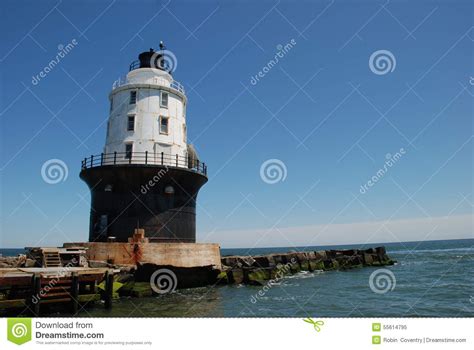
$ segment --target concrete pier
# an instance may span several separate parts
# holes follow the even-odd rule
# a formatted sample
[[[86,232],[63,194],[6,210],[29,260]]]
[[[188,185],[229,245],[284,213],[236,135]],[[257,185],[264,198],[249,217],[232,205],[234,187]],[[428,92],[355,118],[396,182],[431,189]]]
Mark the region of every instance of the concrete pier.
[[[65,243],[64,247],[72,246],[86,248],[86,256],[89,261],[99,261],[117,265],[136,265],[139,263],[147,263],[159,266],[173,266],[179,268],[193,268],[205,266],[211,266],[217,270],[221,270],[221,263],[220,248],[218,244],[193,243],[163,243],[131,242],[127,243],[121,242],[110,243],[104,242],[82,242],[78,243]]]

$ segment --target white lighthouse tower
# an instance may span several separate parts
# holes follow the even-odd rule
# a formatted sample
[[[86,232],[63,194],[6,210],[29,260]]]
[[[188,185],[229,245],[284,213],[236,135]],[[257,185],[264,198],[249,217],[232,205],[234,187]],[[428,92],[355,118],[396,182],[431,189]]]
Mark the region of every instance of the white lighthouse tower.
[[[125,161],[127,161],[130,154],[148,152],[151,160],[161,160],[161,153],[163,153],[167,163],[171,162],[171,156],[187,157],[186,103],[187,99],[182,85],[172,78],[171,72],[173,63],[168,53],[163,50],[155,52],[151,48],[150,51],[141,53],[138,61],[132,62],[128,75],[115,83],[109,97],[110,101],[110,115],[108,123],[106,141],[104,153],[111,154],[115,152],[126,154]],[[135,164],[140,159],[131,159]]]
[[[161,42],[159,51],[149,50],[140,54],[137,61],[131,62],[127,76],[114,83],[109,96],[110,104],[110,113],[107,126],[107,134],[103,153],[86,158],[82,162],[81,178],[88,184],[91,191],[92,203],[89,240],[94,241],[104,241],[113,238],[120,241],[125,241],[137,226],[144,228],[151,241],[161,241],[195,242],[195,211],[197,194],[200,188],[207,180],[207,166],[200,162],[193,147],[187,143],[186,110],[187,100],[183,86],[173,78],[172,74],[176,66],[175,56],[164,48]]]

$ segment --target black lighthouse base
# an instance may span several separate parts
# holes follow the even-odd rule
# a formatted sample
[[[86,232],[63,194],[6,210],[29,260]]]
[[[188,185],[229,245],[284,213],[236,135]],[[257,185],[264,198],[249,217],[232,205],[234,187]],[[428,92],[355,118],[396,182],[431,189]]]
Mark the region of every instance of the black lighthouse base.
[[[103,242],[113,240],[120,242],[126,242],[136,228],[143,228],[148,239],[152,242],[172,242],[195,243],[196,239],[196,200],[199,189],[207,182],[207,178],[204,174],[190,169],[157,165],[122,164],[91,167],[82,169],[80,176],[89,186],[91,194],[91,209],[90,218],[89,241]]]

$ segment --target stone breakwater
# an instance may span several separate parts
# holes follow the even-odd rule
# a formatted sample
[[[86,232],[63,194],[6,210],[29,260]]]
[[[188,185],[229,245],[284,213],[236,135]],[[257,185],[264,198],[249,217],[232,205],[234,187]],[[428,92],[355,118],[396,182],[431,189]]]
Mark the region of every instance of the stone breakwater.
[[[383,246],[369,249],[331,250],[279,253],[254,256],[224,256],[220,258],[221,266],[211,265],[206,261],[200,265],[189,267],[181,267],[173,265],[165,265],[147,260],[131,264],[115,264],[102,260],[87,260],[86,268],[97,268],[108,269],[114,273],[114,297],[123,296],[145,297],[157,294],[157,289],[162,289],[162,285],[157,285],[153,279],[156,271],[171,271],[167,285],[171,290],[200,287],[219,284],[233,284],[264,285],[270,281],[303,271],[319,271],[344,270],[369,266],[380,266],[393,265],[394,261],[387,255],[385,248]],[[16,257],[0,257],[0,270],[6,272],[13,268],[22,268],[26,273],[29,267],[34,267],[33,261],[24,255],[20,255]]]
[[[386,253],[384,246],[362,250],[358,249],[344,250],[328,250],[318,251],[296,252],[274,254],[255,256],[224,256],[221,260],[223,265],[222,270],[217,277],[217,281],[222,284],[247,284],[262,285],[268,280],[278,279],[286,275],[293,274],[303,271],[313,271],[344,270],[369,266],[381,266],[392,265],[395,263]]]
[[[344,250],[332,250],[278,253],[254,256],[225,256],[221,258],[222,267],[219,269],[211,265],[198,266],[191,268],[185,268],[166,265],[159,265],[151,263],[139,263],[128,273],[117,275],[117,282],[123,284],[118,291],[118,295],[125,296],[142,297],[151,296],[157,292],[151,287],[154,271],[160,271],[164,269],[173,271],[175,278],[173,282],[172,290],[216,285],[235,284],[258,285],[263,286],[270,281],[303,271],[319,271],[342,270],[372,266],[376,267],[390,265],[396,263],[387,255],[384,246],[362,250],[358,249]],[[164,287],[170,287],[169,283]]]

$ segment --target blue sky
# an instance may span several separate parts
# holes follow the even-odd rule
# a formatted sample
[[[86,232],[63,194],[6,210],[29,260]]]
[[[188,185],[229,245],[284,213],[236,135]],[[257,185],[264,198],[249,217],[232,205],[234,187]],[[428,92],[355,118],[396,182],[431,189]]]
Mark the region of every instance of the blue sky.
[[[2,1],[1,26],[1,235],[0,246],[55,245],[88,239],[89,196],[87,186],[79,179],[80,159],[103,150],[109,93],[113,82],[128,71],[128,66],[138,54],[163,40],[179,61],[174,77],[186,86],[188,98],[188,136],[209,168],[209,180],[198,197],[198,240],[244,247],[282,245],[279,229],[308,228],[304,239],[297,243],[333,243],[330,236],[321,242],[311,228],[355,223],[392,222],[391,234],[381,231],[377,241],[472,237],[473,141],[473,5],[467,1],[382,2],[378,1],[257,2],[171,1]],[[67,165],[68,177],[57,184],[47,184],[40,173],[44,162],[58,158]],[[268,185],[259,174],[263,162],[275,158],[284,164],[285,180]],[[375,75],[369,67],[369,57],[378,50],[388,50],[393,56],[391,72]],[[78,44],[36,86],[31,81],[57,54],[59,45],[66,45],[75,39]],[[281,46],[294,40],[295,44],[254,86],[250,79],[268,66]],[[405,153],[363,195],[360,190],[402,147]],[[342,239],[348,243],[363,242],[371,238],[361,230],[352,233],[349,226],[343,226]],[[408,232],[406,220],[426,223]],[[441,217],[447,217],[449,225],[435,225]],[[258,236],[269,228],[274,230],[264,237]],[[291,233],[285,241],[292,243]]]

